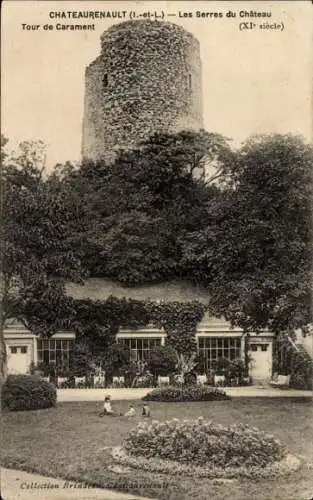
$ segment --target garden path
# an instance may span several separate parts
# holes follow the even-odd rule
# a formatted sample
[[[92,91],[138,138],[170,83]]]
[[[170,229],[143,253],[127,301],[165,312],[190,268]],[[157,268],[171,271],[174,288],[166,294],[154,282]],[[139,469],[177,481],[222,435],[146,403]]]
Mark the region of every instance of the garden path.
[[[1,468],[1,500],[8,500],[75,500],[149,500],[149,499],[106,489],[94,488],[89,487],[82,483],[53,478],[11,469]]]
[[[109,394],[113,400],[139,400],[153,389],[131,388],[97,389],[82,389],[57,389],[57,396],[58,402],[93,401],[103,401],[105,395]],[[289,389],[282,389],[269,387],[255,386],[243,387],[223,388],[223,390],[232,397],[256,397],[279,398],[291,397],[289,398],[305,397],[312,398],[312,391]]]

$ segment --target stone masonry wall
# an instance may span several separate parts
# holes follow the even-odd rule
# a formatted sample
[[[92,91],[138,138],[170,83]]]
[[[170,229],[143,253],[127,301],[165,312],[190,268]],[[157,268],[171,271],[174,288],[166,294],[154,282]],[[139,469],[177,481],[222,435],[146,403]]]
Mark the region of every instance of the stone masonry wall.
[[[202,80],[199,42],[194,37],[179,26],[166,22],[141,20],[125,22],[111,27],[101,36],[102,54],[87,67],[85,77],[85,104],[83,130],[82,154],[84,158],[96,159],[100,157],[111,157],[117,147],[129,148],[158,131],[175,132],[185,129],[197,130],[203,127],[202,106]]]

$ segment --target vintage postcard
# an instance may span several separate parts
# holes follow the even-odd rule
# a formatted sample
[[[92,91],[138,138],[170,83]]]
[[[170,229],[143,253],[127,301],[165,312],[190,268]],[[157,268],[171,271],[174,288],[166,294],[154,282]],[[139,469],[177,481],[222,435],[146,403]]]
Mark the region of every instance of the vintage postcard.
[[[0,382],[3,431],[1,435],[1,500],[71,500],[155,500],[239,500],[250,499],[313,500],[313,436],[312,403],[313,363],[312,273],[313,251],[313,85],[313,1],[160,1],[52,1],[6,0],[2,3],[1,86]]]

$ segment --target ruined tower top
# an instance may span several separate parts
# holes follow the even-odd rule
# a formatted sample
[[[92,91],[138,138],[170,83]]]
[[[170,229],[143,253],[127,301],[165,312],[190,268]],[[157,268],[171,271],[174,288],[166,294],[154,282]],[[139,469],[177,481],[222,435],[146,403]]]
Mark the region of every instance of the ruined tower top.
[[[196,130],[203,127],[202,106],[202,83],[200,50],[199,43],[194,36],[179,26],[168,22],[139,20],[141,21],[129,21],[111,26],[101,37],[101,54],[86,68],[85,81],[85,101],[82,152],[84,158],[97,159],[101,157],[110,157],[118,147],[133,147],[139,142],[146,139],[156,132],[176,132],[189,129]]]

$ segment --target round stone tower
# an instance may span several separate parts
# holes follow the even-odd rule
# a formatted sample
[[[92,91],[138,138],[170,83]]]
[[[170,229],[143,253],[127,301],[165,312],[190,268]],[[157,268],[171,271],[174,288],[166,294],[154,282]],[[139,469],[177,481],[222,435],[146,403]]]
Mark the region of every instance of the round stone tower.
[[[83,158],[98,159],[99,157],[110,158],[116,149],[133,147],[156,132],[177,132],[183,130],[197,130],[203,128],[202,103],[202,83],[200,49],[197,39],[178,25],[166,22],[140,20],[120,23],[109,28],[101,37],[101,54],[86,68],[85,79],[85,94],[82,151]]]

